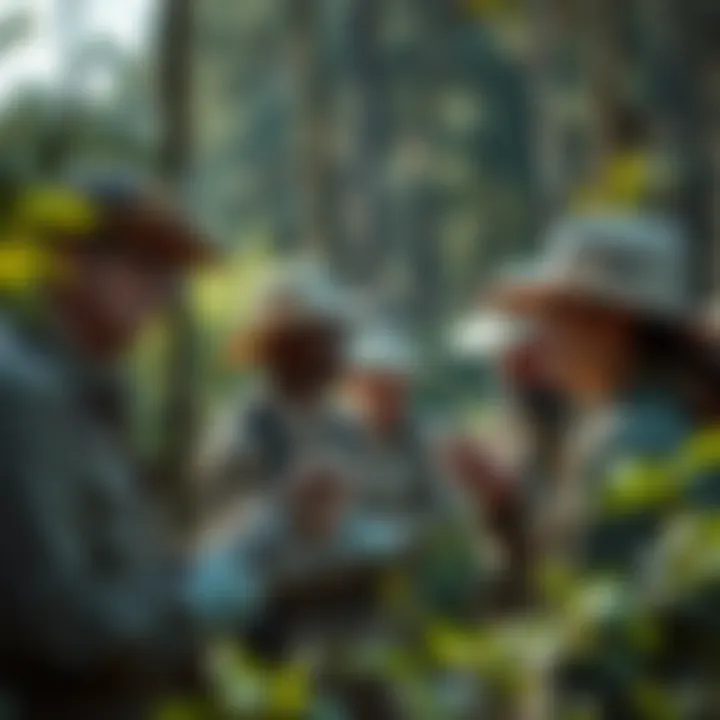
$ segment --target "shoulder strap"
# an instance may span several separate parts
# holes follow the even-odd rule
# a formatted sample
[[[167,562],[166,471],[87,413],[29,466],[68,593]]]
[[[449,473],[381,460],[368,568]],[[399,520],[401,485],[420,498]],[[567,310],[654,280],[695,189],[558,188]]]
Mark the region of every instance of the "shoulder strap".
[[[415,481],[414,496],[419,506],[433,505],[437,500],[441,491],[437,484],[441,481],[435,472],[430,452],[422,429],[413,423],[409,423],[405,430],[403,440],[405,451],[409,454],[411,467]]]
[[[276,476],[284,471],[288,466],[291,460],[292,450],[290,439],[278,415],[268,403],[259,403],[249,409],[247,415],[242,420],[246,425],[246,430],[253,445],[257,450],[262,463],[270,476]]]

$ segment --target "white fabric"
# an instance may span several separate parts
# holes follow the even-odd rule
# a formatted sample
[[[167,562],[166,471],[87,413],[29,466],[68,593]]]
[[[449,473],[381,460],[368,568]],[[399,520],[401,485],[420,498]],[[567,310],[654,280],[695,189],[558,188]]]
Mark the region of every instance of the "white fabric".
[[[388,327],[376,327],[359,334],[351,348],[351,365],[358,369],[373,370],[403,374],[412,374],[418,369],[418,350],[400,328]]]
[[[480,358],[495,359],[519,344],[528,336],[529,330],[525,325],[506,315],[494,312],[484,312],[459,320],[451,330],[449,341],[450,346],[456,356],[471,358]]]

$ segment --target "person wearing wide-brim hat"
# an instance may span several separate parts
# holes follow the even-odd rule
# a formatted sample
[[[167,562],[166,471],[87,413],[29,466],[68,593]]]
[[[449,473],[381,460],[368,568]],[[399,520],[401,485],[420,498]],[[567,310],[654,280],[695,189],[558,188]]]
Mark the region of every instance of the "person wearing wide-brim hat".
[[[691,428],[682,393],[683,361],[689,346],[691,309],[688,292],[687,243],[678,225],[664,217],[631,213],[569,217],[554,226],[539,259],[519,276],[502,278],[491,293],[491,302],[505,311],[532,318],[541,338],[543,360],[554,384],[572,405],[577,418],[569,444],[564,496],[556,515],[558,553],[576,569],[572,592],[577,596],[599,578],[610,583],[606,595],[616,598],[618,608],[624,607],[628,593],[632,598],[634,573],[662,531],[677,503],[676,457]],[[615,648],[598,649],[589,675],[595,687],[570,688],[582,692],[598,692],[601,712],[612,716],[631,707],[641,667],[640,655],[626,645],[621,648],[629,669],[622,677],[613,666]]]
[[[164,186],[130,173],[88,172],[72,177],[61,184],[30,186],[15,200],[16,215],[38,233],[48,248],[68,252],[84,248],[88,251],[115,252],[160,267],[190,268],[213,264],[220,258],[220,248],[170,196]]]
[[[102,257],[150,271],[159,287],[161,280],[214,262],[220,257],[219,246],[173,202],[161,187],[139,176],[127,173],[95,171],[53,183],[18,182],[11,191],[1,188],[3,213],[0,224],[0,290],[8,296],[46,295],[61,288],[60,280],[66,280],[63,287],[78,285],[80,275],[79,264],[92,262],[98,265]],[[100,278],[101,272],[94,272],[95,277]]]
[[[200,458],[199,467],[205,485],[209,512],[226,509],[249,495],[272,496],[295,464],[315,454],[323,455],[345,445],[349,427],[335,405],[332,391],[344,368],[346,340],[352,324],[353,306],[351,295],[333,278],[328,266],[311,259],[303,259],[282,265],[261,290],[250,323],[231,342],[231,357],[256,370],[259,376],[251,397],[232,400],[225,416],[221,417]]]
[[[504,275],[491,289],[489,300],[492,305],[510,314],[532,319],[539,336],[544,363],[554,382],[577,408],[611,408],[624,403],[642,388],[654,388],[666,395],[675,393],[679,363],[693,336],[686,239],[677,224],[663,216],[637,214],[597,215],[571,217],[558,223],[550,232],[548,241],[540,257],[517,274]]]
[[[15,195],[4,219],[13,243],[32,233],[32,239],[52,260],[36,278],[30,302],[7,303],[0,315],[0,474],[2,478],[0,578],[6,591],[0,604],[3,667],[0,682],[18,704],[21,717],[136,717],[143,714],[160,688],[156,681],[179,671],[192,654],[195,638],[191,609],[184,602],[183,569],[172,560],[170,542],[159,530],[162,525],[122,434],[125,386],[118,381],[119,365],[146,324],[170,301],[177,281],[212,255],[201,235],[164,204],[160,206],[142,181],[103,173],[87,184],[61,183],[52,189],[21,188]]]

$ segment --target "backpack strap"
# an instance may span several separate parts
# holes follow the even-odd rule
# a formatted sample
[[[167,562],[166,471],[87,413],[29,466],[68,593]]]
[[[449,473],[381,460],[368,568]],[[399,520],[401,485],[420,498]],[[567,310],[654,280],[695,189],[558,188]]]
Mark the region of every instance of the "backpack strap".
[[[290,465],[293,453],[292,443],[286,429],[276,411],[267,403],[262,402],[255,405],[250,408],[241,416],[240,421],[252,445],[256,449],[261,464],[268,478],[272,478],[272,483],[276,482],[278,478]]]

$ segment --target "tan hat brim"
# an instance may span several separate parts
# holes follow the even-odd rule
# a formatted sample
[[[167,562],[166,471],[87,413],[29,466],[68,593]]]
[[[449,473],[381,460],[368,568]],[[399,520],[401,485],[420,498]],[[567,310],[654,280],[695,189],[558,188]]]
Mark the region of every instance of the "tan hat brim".
[[[263,349],[266,344],[263,333],[245,331],[232,336],[227,346],[225,353],[226,364],[236,367],[248,368],[256,365],[261,362],[264,355]]]
[[[77,248],[110,247],[130,256],[140,258],[160,267],[186,269],[208,267],[222,259],[218,245],[187,221],[166,212],[155,212],[151,207],[128,208],[124,213],[107,213],[91,231],[73,232],[53,232],[53,246],[61,252],[72,251]]]
[[[113,232],[117,234],[123,244],[131,252],[139,254],[159,263],[171,266],[188,267],[207,266],[216,262],[220,255],[218,246],[185,219],[163,209],[149,205],[127,212],[124,217],[116,216],[108,220]]]
[[[534,280],[528,279],[518,283],[508,282],[492,291],[489,298],[489,305],[508,314],[532,319],[541,317],[554,310],[571,307],[593,309],[621,315],[659,321],[670,326],[682,328],[688,325],[688,318],[680,314],[644,307],[598,291],[596,292],[584,285],[575,284],[571,278],[565,281],[540,279]]]
[[[583,296],[577,289],[567,284],[538,280],[519,283],[508,282],[492,290],[484,302],[504,313],[523,316],[532,316],[541,315],[555,307],[559,304],[572,303],[582,299],[586,301],[592,299]]]
[[[252,323],[232,334],[226,350],[225,356],[230,364],[241,367],[249,367],[261,365],[266,361],[278,337],[290,332],[325,330],[332,330],[336,324],[326,322],[322,318],[282,317],[265,319]]]

